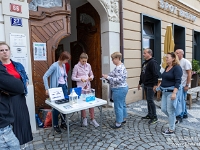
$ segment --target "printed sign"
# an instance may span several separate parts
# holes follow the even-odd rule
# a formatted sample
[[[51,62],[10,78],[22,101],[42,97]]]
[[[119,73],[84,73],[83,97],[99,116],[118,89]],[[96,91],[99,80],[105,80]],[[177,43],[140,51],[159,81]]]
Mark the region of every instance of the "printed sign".
[[[10,3],[10,10],[11,12],[22,13],[22,6],[17,4]]]
[[[37,61],[46,61],[47,59],[46,44],[47,43],[43,43],[33,42],[33,50],[34,60]]]
[[[26,71],[27,74],[28,72],[28,66],[27,49],[26,36],[25,34],[15,33],[10,33],[10,44],[11,54],[11,58],[15,61],[20,62],[24,67]]]
[[[64,99],[64,95],[63,91],[61,87],[56,87],[58,88],[52,88],[48,89],[49,95],[51,101],[60,100]]]
[[[22,26],[20,27],[24,26],[22,24],[22,18],[10,17],[11,25],[12,26]]]

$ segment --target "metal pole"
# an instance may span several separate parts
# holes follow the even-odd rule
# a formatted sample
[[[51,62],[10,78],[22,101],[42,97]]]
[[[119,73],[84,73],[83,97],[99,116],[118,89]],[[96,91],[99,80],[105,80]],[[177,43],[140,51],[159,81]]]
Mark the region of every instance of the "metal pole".
[[[51,112],[52,118],[52,125],[53,135],[54,137],[55,130],[54,130],[53,117],[53,111],[54,111],[52,107],[52,114]]]
[[[68,143],[68,150],[70,150],[70,138],[69,127],[69,123],[68,114],[66,114],[67,124],[67,129]]]
[[[102,106],[100,106],[100,138],[102,141]]]
[[[123,32],[123,0],[119,0],[119,14],[120,28],[120,52],[122,55],[122,61],[124,64],[124,41],[123,37],[124,39]]]

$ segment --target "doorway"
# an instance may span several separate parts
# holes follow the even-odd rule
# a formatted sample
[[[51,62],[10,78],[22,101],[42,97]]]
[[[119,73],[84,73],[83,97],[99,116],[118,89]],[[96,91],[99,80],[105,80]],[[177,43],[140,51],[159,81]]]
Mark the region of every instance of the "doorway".
[[[76,9],[77,17],[77,27],[76,25],[77,31],[77,41],[70,43],[71,55],[72,55],[71,66],[72,68],[78,63],[80,54],[83,52],[87,53],[89,57],[88,62],[91,65],[94,76],[94,78],[91,84],[93,89],[95,89],[96,93],[96,97],[101,98],[102,96],[102,87],[100,77],[101,79],[101,44],[100,39],[101,41],[100,32],[100,17],[98,13],[95,9],[90,3],[86,3]],[[73,83],[71,85],[75,86]]]

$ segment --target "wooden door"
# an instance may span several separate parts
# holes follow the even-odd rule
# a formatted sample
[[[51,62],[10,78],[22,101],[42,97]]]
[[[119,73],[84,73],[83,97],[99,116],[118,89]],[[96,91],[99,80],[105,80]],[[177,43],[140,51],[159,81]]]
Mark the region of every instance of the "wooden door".
[[[45,99],[48,97],[45,94],[45,90],[43,82],[43,76],[44,74],[55,60],[55,50],[56,50],[61,39],[65,37],[70,35],[70,16],[71,12],[69,4],[69,0],[63,0],[62,3],[62,7],[44,8],[36,5],[36,3],[33,3],[32,0],[27,1],[31,4],[33,8],[37,6],[37,9],[36,10],[38,11],[34,11],[30,10],[29,12],[30,16],[29,22],[30,32],[30,45],[32,64],[32,73],[34,89],[34,94],[36,110],[40,108],[46,107],[45,103]],[[46,43],[47,47],[47,60],[45,61],[35,61],[33,55],[33,42],[37,42]]]
[[[101,67],[101,46],[100,39],[101,41],[100,32],[100,17],[96,10],[94,8],[90,3],[87,3],[77,8],[77,40],[75,48],[71,51],[72,55],[72,65],[76,64],[78,62],[79,58],[80,55],[83,51],[87,53],[89,57],[88,62],[91,66],[94,74],[94,79],[92,82],[92,86],[96,91],[96,96],[100,98],[102,97],[102,84],[100,79],[102,74]],[[75,60],[77,61],[75,63],[74,59]]]

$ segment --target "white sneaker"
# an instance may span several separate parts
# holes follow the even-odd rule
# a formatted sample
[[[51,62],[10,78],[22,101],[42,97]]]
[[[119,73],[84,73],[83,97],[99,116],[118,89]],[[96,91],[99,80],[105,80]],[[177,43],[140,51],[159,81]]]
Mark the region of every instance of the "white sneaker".
[[[96,127],[100,126],[99,125],[96,121],[95,119],[94,119],[90,121],[90,124]]]
[[[88,125],[87,120],[87,118],[84,118],[83,121],[82,125],[85,126],[87,126]]]

